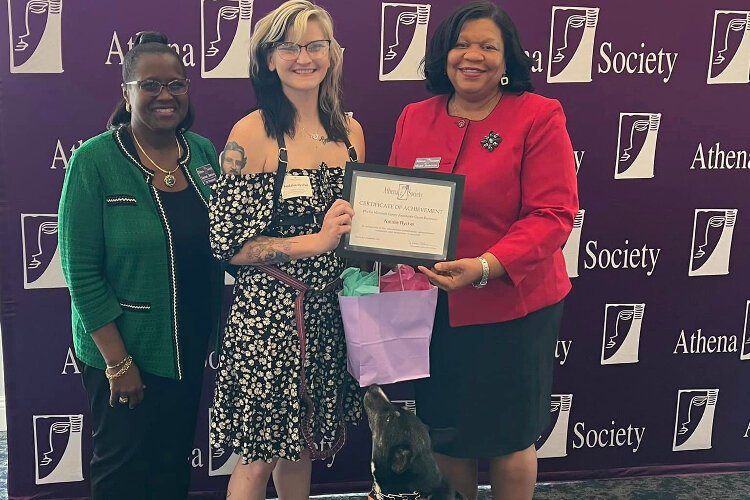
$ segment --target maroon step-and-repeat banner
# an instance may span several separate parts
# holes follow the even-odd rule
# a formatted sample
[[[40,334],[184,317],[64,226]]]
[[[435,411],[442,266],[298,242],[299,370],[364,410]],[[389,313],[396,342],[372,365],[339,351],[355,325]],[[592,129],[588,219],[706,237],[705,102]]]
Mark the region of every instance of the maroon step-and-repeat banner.
[[[553,425],[539,440],[540,478],[552,479],[750,469],[750,329],[749,322],[750,172],[750,4],[745,0],[603,2],[595,0],[509,0],[502,3],[518,25],[526,50],[534,60],[533,79],[539,93],[562,100],[574,146],[582,206],[564,251],[573,285],[555,355],[557,364],[551,411]],[[68,295],[60,269],[56,213],[62,181],[72,150],[101,130],[120,95],[121,61],[139,30],[164,30],[188,69],[197,116],[194,129],[221,147],[233,123],[254,107],[247,77],[247,42],[254,22],[281,2],[277,0],[169,0],[157,1],[7,0],[2,3],[0,62],[0,171],[2,320],[8,427],[10,498],[66,498],[86,496],[91,433],[78,366],[72,354]],[[320,0],[331,11],[344,53],[345,103],[366,130],[368,161],[386,163],[396,118],[405,104],[428,97],[418,67],[432,30],[458,2],[401,3],[366,0]],[[237,456],[208,448],[208,407],[218,355],[207,356],[204,403],[191,459],[194,491],[221,492]],[[315,491],[364,490],[369,476],[369,432],[364,424],[352,433],[347,447],[333,459],[314,467]],[[390,389],[391,395],[412,406],[407,384]]]

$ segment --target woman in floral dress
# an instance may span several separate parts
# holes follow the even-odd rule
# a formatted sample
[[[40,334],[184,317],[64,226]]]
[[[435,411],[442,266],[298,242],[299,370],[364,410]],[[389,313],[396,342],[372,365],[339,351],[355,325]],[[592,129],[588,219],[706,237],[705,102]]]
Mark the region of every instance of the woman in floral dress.
[[[304,0],[287,1],[258,22],[251,40],[251,79],[259,108],[236,123],[220,158],[223,174],[215,185],[210,211],[212,249],[216,256],[239,266],[232,305],[223,342],[212,414],[211,433],[214,446],[226,446],[242,457],[229,480],[228,493],[233,498],[263,498],[271,473],[280,498],[305,499],[309,496],[311,459],[331,457],[344,445],[347,424],[360,419],[360,399],[357,384],[347,372],[344,334],[336,297],[337,281],[345,263],[333,254],[341,236],[350,231],[353,209],[341,198],[345,162],[364,159],[364,138],[360,124],[345,115],[340,102],[342,52],[333,35],[331,19],[326,11]]]

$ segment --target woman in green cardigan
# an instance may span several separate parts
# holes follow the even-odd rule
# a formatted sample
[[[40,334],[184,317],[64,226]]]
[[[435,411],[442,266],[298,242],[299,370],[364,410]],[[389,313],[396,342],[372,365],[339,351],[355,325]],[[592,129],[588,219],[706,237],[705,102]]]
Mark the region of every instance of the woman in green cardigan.
[[[192,446],[208,339],[217,324],[223,277],[220,264],[211,257],[207,203],[211,184],[217,179],[218,165],[215,149],[207,139],[187,131],[193,120],[185,66],[160,33],[142,33],[123,61],[122,101],[109,120],[110,130],[85,142],[73,155],[66,176],[59,208],[59,237],[63,269],[71,294],[73,338],[76,354],[83,364],[83,382],[90,402],[93,449],[90,478],[93,499],[171,499],[187,497],[190,469],[188,458]]]

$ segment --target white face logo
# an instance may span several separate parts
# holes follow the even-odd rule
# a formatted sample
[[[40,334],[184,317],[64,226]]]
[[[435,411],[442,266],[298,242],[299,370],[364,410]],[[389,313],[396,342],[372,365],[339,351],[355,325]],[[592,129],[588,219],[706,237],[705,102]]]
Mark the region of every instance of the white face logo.
[[[571,7],[561,7],[553,6],[550,34],[550,42],[547,83],[565,83],[588,82],[592,81],[591,75],[592,69],[594,43],[599,11],[599,8]]]
[[[696,209],[695,213],[692,244],[690,258],[689,276],[725,275],[729,273],[729,265],[734,227],[738,209]]]
[[[640,336],[645,304],[606,304],[602,346],[601,365],[634,363],[638,362]]]
[[[419,73],[419,65],[425,54],[427,39],[427,31],[430,15],[431,6],[427,4],[383,3],[381,7],[381,34],[380,81],[417,80],[422,80],[423,76]]]
[[[706,449],[711,449],[712,434],[715,410],[718,398],[719,389],[697,389],[693,390],[679,390],[678,396],[673,444],[673,451],[684,451]]]
[[[537,454],[538,458],[554,458],[567,456],[567,446],[569,422],[573,396],[572,394],[553,394],[551,397],[551,423],[549,433],[545,435],[543,434],[537,442]]]
[[[210,424],[212,417],[212,412],[209,407],[209,421],[208,466],[208,476],[222,476],[231,475],[240,457],[230,449],[224,446],[218,447],[214,447],[211,441],[211,433]]]
[[[627,179],[650,178],[654,177],[654,169],[656,146],[661,116],[659,113],[621,113],[619,126],[618,147],[614,179]]]
[[[744,325],[742,345],[741,344],[740,360],[750,360],[750,300],[748,300],[746,304],[746,308]]]
[[[61,288],[67,287],[62,272],[58,243],[58,223],[56,214],[21,214],[21,224],[24,261],[24,289]]]
[[[33,417],[35,450],[35,484],[47,484],[82,481],[82,439],[83,415],[42,415]]]
[[[716,10],[714,16],[714,21],[710,60],[709,59],[707,84],[737,84],[750,83],[750,11],[732,11]]]
[[[573,227],[568,239],[563,248],[563,252],[567,273],[569,278],[577,277],[579,274],[579,257],[581,236],[585,213],[585,209],[580,209],[577,213],[574,220]]]
[[[61,37],[62,0],[8,0],[8,11],[10,43],[10,73],[63,73]]]
[[[249,78],[249,58],[248,54],[252,23],[253,0],[201,0],[201,32],[202,40],[201,63],[201,77],[206,78]]]

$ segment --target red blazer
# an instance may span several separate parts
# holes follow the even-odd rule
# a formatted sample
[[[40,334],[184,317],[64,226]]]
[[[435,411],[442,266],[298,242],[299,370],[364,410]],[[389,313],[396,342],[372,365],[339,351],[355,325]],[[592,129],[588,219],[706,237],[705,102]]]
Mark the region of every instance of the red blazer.
[[[448,294],[451,326],[459,326],[509,321],[561,301],[571,289],[561,249],[570,233],[578,207],[577,185],[573,149],[566,129],[564,113],[558,101],[527,92],[520,95],[505,94],[488,117],[480,121],[471,121],[450,116],[447,112],[447,96],[443,95],[405,106],[398,120],[389,165],[412,169],[417,158],[441,157],[437,171],[464,174],[466,181],[457,244],[457,258],[477,257],[485,252],[491,252],[505,268],[508,276],[491,280],[482,290],[469,286]],[[482,147],[481,141],[492,130],[503,139],[492,153]]]

